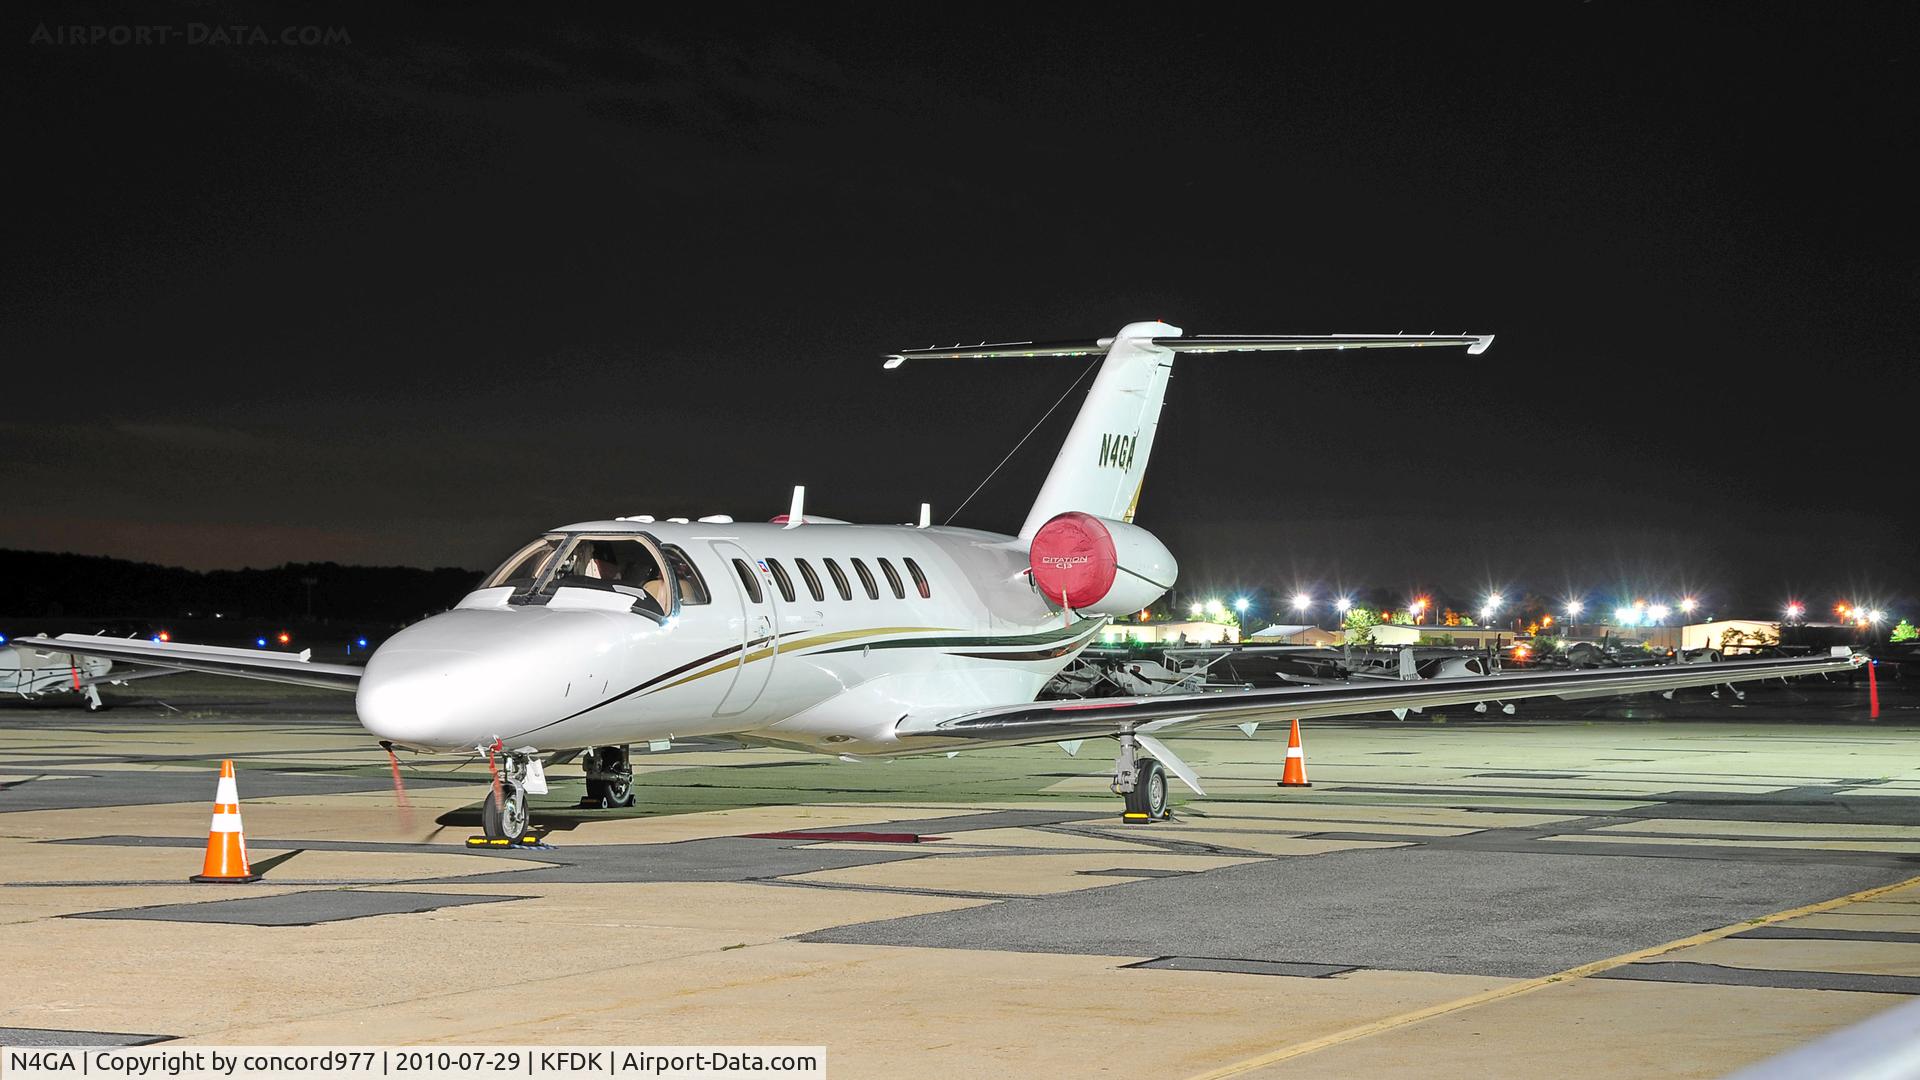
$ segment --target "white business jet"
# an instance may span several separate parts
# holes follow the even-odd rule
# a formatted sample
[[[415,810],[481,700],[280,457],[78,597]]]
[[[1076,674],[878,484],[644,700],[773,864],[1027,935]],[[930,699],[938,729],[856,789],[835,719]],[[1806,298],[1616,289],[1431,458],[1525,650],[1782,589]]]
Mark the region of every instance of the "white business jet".
[[[526,544],[453,609],[405,628],[377,649],[363,669],[241,650],[65,636],[26,643],[133,664],[353,690],[360,723],[390,749],[487,754],[499,778],[482,807],[487,836],[518,839],[528,828],[526,794],[545,791],[545,767],[581,754],[592,805],[631,803],[629,747],[708,735],[861,759],[1105,736],[1118,742],[1111,789],[1125,799],[1127,821],[1165,820],[1169,770],[1198,793],[1202,782],[1160,739],[1177,730],[1402,710],[1552,696],[1603,696],[1839,671],[1861,662],[1844,651],[1814,658],[1290,687],[1040,703],[1034,698],[1114,617],[1143,609],[1176,582],[1175,557],[1133,519],[1172,366],[1177,353],[1460,347],[1479,354],[1492,337],[1469,335],[1185,336],[1179,327],[1146,321],[1100,341],[910,350],[888,357],[889,369],[908,361],[1105,355],[1075,423],[1017,535],[931,525],[924,507],[918,525],[860,525],[807,515],[802,498],[771,524],[633,517],[568,524]]]

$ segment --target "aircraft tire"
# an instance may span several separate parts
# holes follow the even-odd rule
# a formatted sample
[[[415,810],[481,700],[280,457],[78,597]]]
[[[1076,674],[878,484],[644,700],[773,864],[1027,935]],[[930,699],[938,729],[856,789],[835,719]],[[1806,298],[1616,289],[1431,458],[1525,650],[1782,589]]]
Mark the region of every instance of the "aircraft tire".
[[[498,794],[490,789],[482,808],[482,822],[484,835],[489,839],[518,839],[526,834],[529,822],[524,791],[517,786],[502,784]]]
[[[1165,821],[1170,816],[1169,809],[1168,787],[1164,768],[1158,761],[1151,758],[1141,758],[1135,762],[1133,790],[1125,794],[1126,808],[1129,815],[1145,814],[1147,821]]]
[[[603,775],[586,779],[586,797],[582,802],[583,807],[597,809],[623,808],[634,806],[633,779],[624,747],[618,748],[609,747],[595,751],[599,758],[594,764]]]

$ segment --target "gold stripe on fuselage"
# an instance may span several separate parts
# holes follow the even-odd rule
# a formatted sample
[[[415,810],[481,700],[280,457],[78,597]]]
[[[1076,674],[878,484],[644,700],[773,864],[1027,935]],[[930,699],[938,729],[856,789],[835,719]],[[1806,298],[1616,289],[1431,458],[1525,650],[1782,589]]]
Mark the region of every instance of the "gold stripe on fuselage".
[[[754,652],[724,660],[715,665],[649,691],[649,694],[677,687],[696,680],[766,658],[779,652],[788,652],[860,638],[902,633],[952,633],[963,632],[958,628],[926,627],[884,627],[826,633],[760,648]]]

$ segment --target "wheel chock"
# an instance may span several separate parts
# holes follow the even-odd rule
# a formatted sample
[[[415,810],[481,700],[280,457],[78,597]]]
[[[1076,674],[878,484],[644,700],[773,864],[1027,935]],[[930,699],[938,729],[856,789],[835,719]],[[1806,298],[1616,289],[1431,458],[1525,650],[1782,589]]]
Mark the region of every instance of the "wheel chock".
[[[1154,820],[1147,812],[1125,811],[1122,815],[1122,821],[1126,824],[1149,824]]]
[[[517,838],[490,838],[483,836],[469,836],[465,842],[466,848],[495,849],[551,849],[552,845],[545,844],[539,834],[529,833]]]

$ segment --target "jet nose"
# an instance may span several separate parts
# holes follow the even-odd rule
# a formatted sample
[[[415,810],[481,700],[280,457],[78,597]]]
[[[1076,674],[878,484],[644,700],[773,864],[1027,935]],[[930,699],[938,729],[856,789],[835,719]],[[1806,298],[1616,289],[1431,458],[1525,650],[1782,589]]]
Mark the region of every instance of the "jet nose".
[[[356,711],[363,726],[376,737],[409,748],[427,751],[456,751],[529,732],[579,710],[584,703],[576,688],[602,683],[624,657],[629,637],[603,613],[548,611],[537,608],[498,610],[455,609],[408,627],[385,642],[369,660],[356,694]]]
[[[370,657],[356,694],[356,712],[364,728],[383,740],[418,750],[441,751],[464,749],[512,732],[502,726],[512,718],[500,708],[514,668],[505,661],[514,646],[503,634],[509,617],[494,612],[491,619],[469,617],[477,613],[455,611],[429,618],[394,635]]]
[[[382,664],[377,656],[369,662],[356,693],[356,713],[364,728],[384,741],[419,750],[449,750],[476,744],[481,739],[472,714],[452,699],[460,692],[450,664],[438,664],[415,657],[390,659]]]

